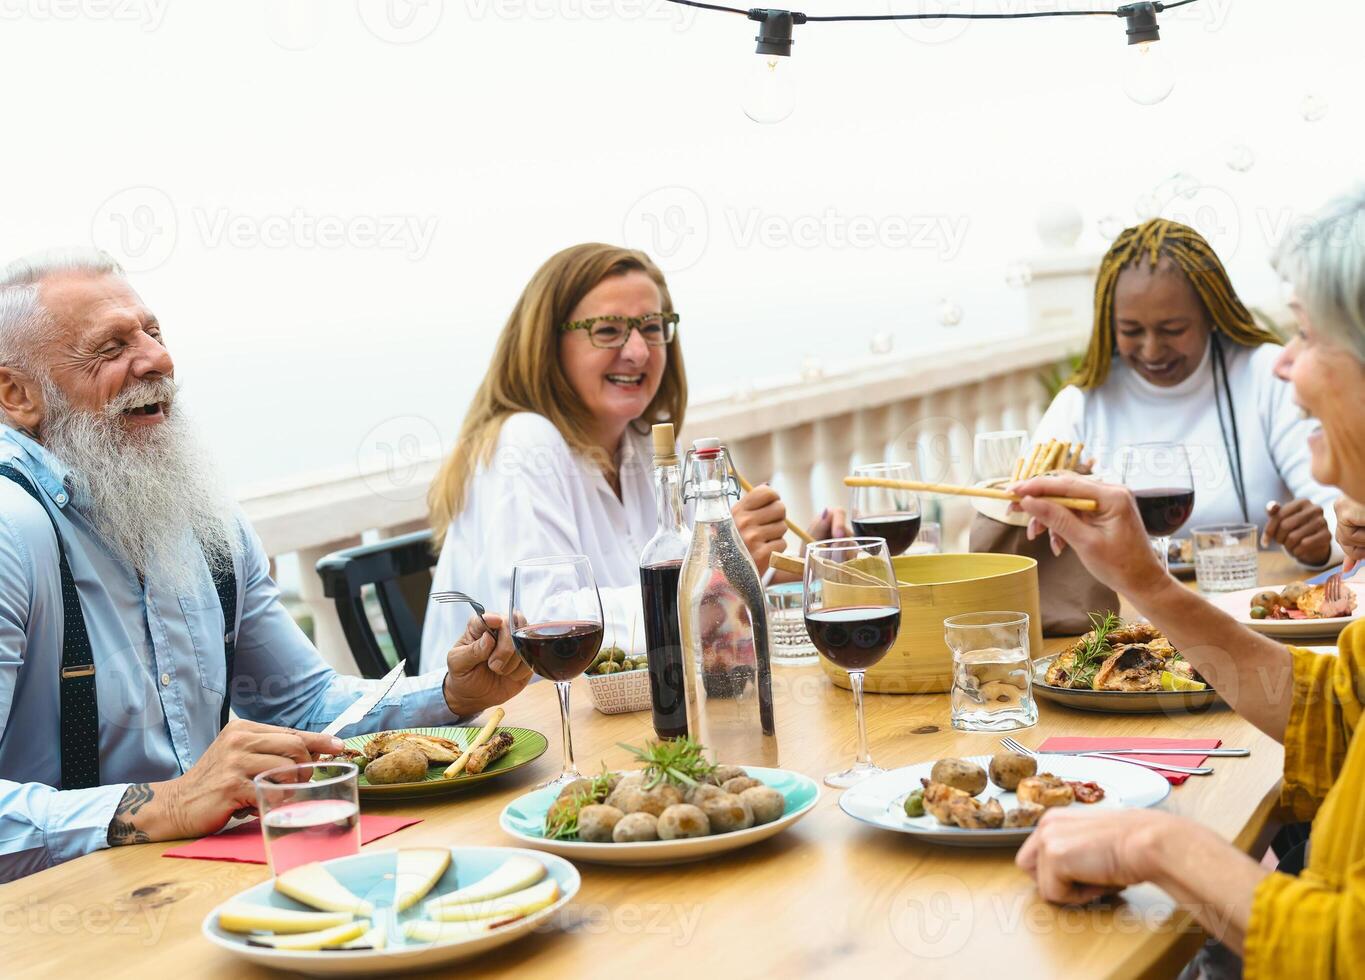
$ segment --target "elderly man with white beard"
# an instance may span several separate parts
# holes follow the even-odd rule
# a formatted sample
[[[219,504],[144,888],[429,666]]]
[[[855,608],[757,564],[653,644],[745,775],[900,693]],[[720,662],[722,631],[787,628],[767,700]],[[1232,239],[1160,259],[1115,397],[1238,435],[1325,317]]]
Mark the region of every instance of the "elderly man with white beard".
[[[264,771],[342,749],[340,740],[317,733],[377,682],[338,675],[324,663],[281,605],[261,542],[221,492],[177,400],[173,364],[160,325],[107,254],[72,248],[24,258],[0,271],[0,683],[0,880],[8,880],[107,846],[190,837],[215,831],[255,802],[252,778]],[[454,722],[514,696],[530,679],[497,616],[486,615],[496,639],[475,618],[447,656],[446,670],[403,680],[360,725],[339,733]]]

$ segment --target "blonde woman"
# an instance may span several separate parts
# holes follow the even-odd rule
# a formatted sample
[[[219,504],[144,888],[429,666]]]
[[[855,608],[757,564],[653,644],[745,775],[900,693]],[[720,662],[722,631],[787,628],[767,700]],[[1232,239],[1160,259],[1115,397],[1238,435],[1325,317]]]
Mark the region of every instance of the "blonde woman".
[[[498,610],[506,607],[513,563],[524,558],[570,553],[588,555],[602,596],[607,642],[635,651],[644,649],[637,559],[657,525],[648,432],[653,423],[670,420],[680,430],[686,409],[687,383],[677,330],[678,319],[663,274],[644,253],[591,242],[571,247],[552,256],[533,276],[512,311],[498,341],[492,363],[467,412],[455,450],[444,463],[429,493],[433,531],[440,552],[433,588],[462,590]],[[775,490],[761,485],[737,502],[733,516],[760,571],[783,545],[785,509]],[[422,662],[440,663],[464,628],[465,611],[454,605],[431,603],[424,622]],[[823,517],[812,530],[816,538],[845,533],[840,511]]]

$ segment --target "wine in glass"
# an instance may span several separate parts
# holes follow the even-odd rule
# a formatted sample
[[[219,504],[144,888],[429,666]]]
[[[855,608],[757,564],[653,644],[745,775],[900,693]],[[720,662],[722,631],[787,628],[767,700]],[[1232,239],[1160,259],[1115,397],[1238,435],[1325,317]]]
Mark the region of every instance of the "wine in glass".
[[[1182,527],[1189,518],[1194,506],[1194,491],[1191,467],[1186,449],[1180,443],[1154,442],[1127,446],[1123,452],[1121,470],[1123,483],[1133,491],[1139,512],[1164,569],[1168,568],[1170,536]]]
[[[528,560],[516,563],[513,571],[509,622],[516,651],[534,673],[555,683],[560,703],[564,764],[561,774],[543,785],[556,787],[581,776],[574,762],[570,724],[570,681],[584,672],[599,652],[603,638],[603,616],[600,598],[588,558],[579,554]]]
[[[919,532],[921,521],[921,513],[918,498],[911,490],[876,487],[853,487],[851,495],[850,521],[855,534],[862,537],[878,537],[886,540],[889,557],[901,555],[913,544]],[[913,464],[892,462],[866,465],[855,468],[853,476],[908,481],[914,480]]]
[[[858,755],[851,768],[824,776],[825,784],[844,788],[884,771],[871,761],[863,709],[863,673],[881,660],[895,641],[901,620],[899,593],[886,540],[877,536],[825,540],[807,546],[803,602],[805,623],[812,643],[826,659],[849,673],[858,730]]]

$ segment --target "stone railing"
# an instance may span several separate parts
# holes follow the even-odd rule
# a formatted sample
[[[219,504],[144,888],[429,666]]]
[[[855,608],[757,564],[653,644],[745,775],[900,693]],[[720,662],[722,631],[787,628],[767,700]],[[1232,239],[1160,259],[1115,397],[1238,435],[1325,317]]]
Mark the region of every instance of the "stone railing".
[[[770,481],[783,495],[792,518],[804,524],[822,507],[848,500],[840,479],[858,462],[894,459],[916,462],[922,479],[963,482],[971,480],[972,440],[975,432],[1006,428],[1031,429],[1045,407],[1046,393],[1038,375],[1084,345],[1086,329],[1075,320],[1011,338],[993,339],[976,347],[921,356],[877,356],[840,373],[756,392],[747,397],[690,405],[683,440],[717,435],[731,449],[737,464],[751,481]],[[417,457],[401,466],[359,472],[354,468],[257,490],[244,496],[242,503],[272,557],[297,556],[300,599],[311,615],[317,647],[338,669],[355,670],[331,601],[324,598],[313,566],[326,553],[361,542],[362,535],[383,538],[421,527],[426,519],[425,490],[440,463],[436,457]],[[941,501],[945,551],[964,547],[971,504],[957,497]]]

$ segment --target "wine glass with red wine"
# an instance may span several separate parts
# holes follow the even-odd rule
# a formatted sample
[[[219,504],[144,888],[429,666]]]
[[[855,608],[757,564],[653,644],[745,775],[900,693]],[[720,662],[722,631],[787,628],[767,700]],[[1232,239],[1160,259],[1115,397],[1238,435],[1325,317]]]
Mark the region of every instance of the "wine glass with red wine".
[[[1194,507],[1194,492],[1191,465],[1184,445],[1166,442],[1153,442],[1128,446],[1123,451],[1121,468],[1122,482],[1133,491],[1140,515],[1164,569],[1168,567],[1170,537],[1186,523]]]
[[[558,786],[582,776],[574,761],[570,725],[570,681],[584,672],[600,650],[603,639],[603,616],[601,602],[588,558],[579,554],[527,560],[514,564],[509,622],[516,651],[535,674],[556,683],[561,713],[564,764],[561,774],[543,785]]]
[[[878,536],[824,540],[808,546],[806,554],[803,603],[805,623],[813,645],[826,659],[849,673],[858,730],[858,753],[853,767],[824,776],[825,784],[844,788],[884,771],[873,763],[869,751],[863,707],[864,672],[881,660],[896,640],[901,618],[899,591],[892,567],[887,541]]]
[[[921,513],[917,495],[909,490],[875,487],[853,487],[851,495],[850,521],[855,534],[864,537],[881,537],[887,542],[889,557],[902,555],[914,542],[919,532],[921,521]],[[911,481],[915,479],[913,464],[892,462],[857,466],[854,471],[853,476]]]

